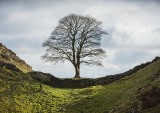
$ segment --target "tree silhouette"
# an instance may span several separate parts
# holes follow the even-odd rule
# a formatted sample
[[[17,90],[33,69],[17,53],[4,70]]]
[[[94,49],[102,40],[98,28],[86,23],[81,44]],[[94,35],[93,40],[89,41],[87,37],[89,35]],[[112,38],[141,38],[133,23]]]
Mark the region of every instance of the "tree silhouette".
[[[51,36],[43,43],[43,47],[46,47],[46,53],[41,57],[47,62],[52,62],[56,63],[60,61],[63,62],[66,60],[70,61],[73,65],[75,69],[75,78],[80,78],[80,64],[94,65],[98,66],[102,66],[102,64],[101,59],[105,56],[105,52],[104,50],[100,48],[101,42],[101,38],[103,34],[107,34],[106,32],[102,30],[101,26],[101,22],[91,17],[72,14],[67,16],[66,16],[60,20],[58,25],[51,34]]]

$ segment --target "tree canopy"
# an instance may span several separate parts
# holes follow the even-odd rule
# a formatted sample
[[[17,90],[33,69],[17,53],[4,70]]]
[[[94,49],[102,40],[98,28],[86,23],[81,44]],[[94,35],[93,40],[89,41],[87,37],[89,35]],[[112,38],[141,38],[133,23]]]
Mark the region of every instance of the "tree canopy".
[[[104,50],[100,48],[101,44],[101,38],[103,34],[107,34],[101,27],[101,22],[91,17],[78,15],[73,14],[69,14],[71,15],[66,16],[60,20],[58,25],[51,34],[49,38],[43,43],[43,47],[46,47],[46,52],[42,57],[45,61],[54,62],[54,63],[63,62],[67,60],[71,62],[73,65],[75,69],[75,78],[80,78],[80,64],[94,65],[98,66],[102,66],[102,59],[105,55],[105,51]]]

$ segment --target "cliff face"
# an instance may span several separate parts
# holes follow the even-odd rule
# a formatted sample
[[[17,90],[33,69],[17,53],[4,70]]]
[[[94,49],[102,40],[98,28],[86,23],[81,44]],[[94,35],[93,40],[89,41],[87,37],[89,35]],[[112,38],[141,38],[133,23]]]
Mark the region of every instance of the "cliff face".
[[[32,67],[28,65],[25,61],[20,59],[13,51],[9,49],[4,45],[1,43],[0,44],[0,62],[10,63],[13,64],[23,72],[26,72],[24,73],[32,71]]]

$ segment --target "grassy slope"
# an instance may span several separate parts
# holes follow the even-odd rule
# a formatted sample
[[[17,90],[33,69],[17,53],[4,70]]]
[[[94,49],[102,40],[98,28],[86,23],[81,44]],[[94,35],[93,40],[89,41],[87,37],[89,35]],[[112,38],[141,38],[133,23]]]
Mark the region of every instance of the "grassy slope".
[[[29,65],[25,63],[25,61],[20,59],[15,53],[2,44],[0,42],[0,61],[2,62],[9,63],[13,64],[22,71],[26,73],[29,72],[33,71],[32,70],[32,69]]]
[[[79,89],[67,89],[53,88],[42,84],[42,90],[39,82],[33,80],[27,75],[4,68],[0,67],[0,112],[6,113],[11,112],[22,113],[20,112],[28,113],[33,112],[53,113],[107,113],[110,111],[112,113],[123,113],[128,112],[132,108],[135,103],[140,106],[138,109],[144,113],[150,113],[150,111],[158,111],[154,113],[158,113],[159,109],[160,109],[160,105],[153,108],[143,110],[141,108],[141,103],[137,97],[138,93],[137,92],[139,88],[145,87],[146,90],[155,85],[160,87],[160,78],[156,79],[154,75],[160,68],[160,60],[159,60],[148,66],[129,76],[119,80],[111,84],[102,86],[100,85],[87,88]]]
[[[142,87],[146,86],[150,87],[153,85],[155,85],[160,86],[160,84],[157,84],[160,82],[160,78],[153,81],[155,76],[154,75],[159,69],[160,71],[160,60],[150,65],[145,68],[140,70],[134,74],[132,75],[119,80],[113,83],[102,87],[102,91],[93,97],[89,99],[82,100],[78,103],[75,103],[74,106],[68,106],[74,108],[75,111],[74,112],[78,111],[80,109],[86,113],[93,111],[91,112],[94,113],[99,113],[108,112],[114,108],[115,105],[116,107],[122,104],[125,106],[121,107],[120,108],[120,109],[123,108],[122,113],[126,112],[127,111],[125,102],[128,98],[130,102],[131,100],[132,102],[132,97],[133,97],[137,94],[137,90]],[[117,113],[120,113],[119,109]],[[70,110],[73,111],[73,110],[74,109]],[[81,104],[82,103],[84,104]],[[75,106],[77,107],[74,107]]]

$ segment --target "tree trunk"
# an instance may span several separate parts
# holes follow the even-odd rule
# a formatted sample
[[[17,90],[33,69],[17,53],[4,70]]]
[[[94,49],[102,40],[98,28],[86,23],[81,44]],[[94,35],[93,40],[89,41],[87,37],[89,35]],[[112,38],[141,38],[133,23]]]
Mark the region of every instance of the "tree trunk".
[[[75,77],[73,78],[81,78],[80,75],[80,67],[76,65],[75,68]]]

